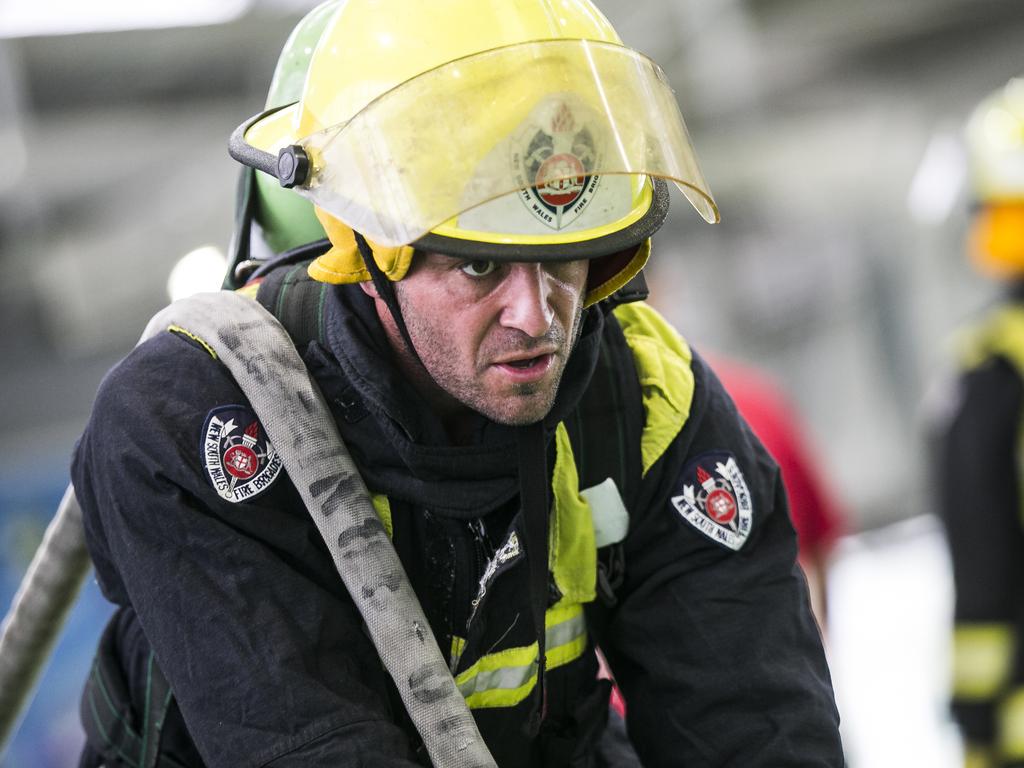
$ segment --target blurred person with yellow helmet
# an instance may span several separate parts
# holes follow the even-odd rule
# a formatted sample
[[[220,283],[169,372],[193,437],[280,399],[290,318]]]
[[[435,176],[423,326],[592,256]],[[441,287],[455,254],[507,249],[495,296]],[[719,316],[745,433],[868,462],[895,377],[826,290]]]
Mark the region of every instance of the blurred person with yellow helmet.
[[[496,764],[508,766],[696,765],[841,766],[843,761],[829,673],[796,561],[796,544],[777,467],[742,422],[713,374],[672,327],[646,304],[642,270],[668,208],[668,182],[675,183],[706,221],[719,219],[671,89],[658,65],[625,45],[590,0],[329,0],[302,20],[284,47],[265,110],[232,134],[231,154],[243,163],[232,271],[225,282],[271,310],[287,329],[328,405],[424,611],[452,676]],[[75,455],[73,474],[99,582],[118,609],[103,638],[81,709],[88,739],[82,765],[250,766],[429,765],[432,759],[355,608],[258,415],[204,340],[174,327],[142,344],[107,376]],[[610,682],[597,676],[600,649],[629,704],[628,723],[608,719]]]
[[[1024,618],[1020,596],[1024,591],[1024,469],[1021,463],[1024,442],[1024,78],[1016,78],[985,98],[972,112],[965,130],[975,209],[967,239],[967,251],[974,266],[1006,287],[1005,293],[982,320],[959,333],[959,367],[953,399],[936,427],[937,451],[934,462],[938,506],[947,529],[955,586],[952,695],[952,709],[963,736],[967,768],[1001,768],[1024,765]]]

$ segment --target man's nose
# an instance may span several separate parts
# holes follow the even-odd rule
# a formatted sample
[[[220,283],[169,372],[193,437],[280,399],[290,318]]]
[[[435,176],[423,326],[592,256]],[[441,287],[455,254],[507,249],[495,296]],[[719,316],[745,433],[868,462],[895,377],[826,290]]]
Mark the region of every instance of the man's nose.
[[[549,330],[555,315],[551,301],[553,289],[552,278],[538,263],[513,264],[506,278],[502,293],[503,304],[500,320],[501,325],[518,330],[534,338],[542,336]]]

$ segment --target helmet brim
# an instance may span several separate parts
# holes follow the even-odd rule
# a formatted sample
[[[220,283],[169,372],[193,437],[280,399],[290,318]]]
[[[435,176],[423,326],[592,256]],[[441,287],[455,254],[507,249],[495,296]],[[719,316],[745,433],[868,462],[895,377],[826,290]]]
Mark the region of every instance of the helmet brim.
[[[670,197],[667,183],[660,179],[652,179],[652,190],[650,206],[641,218],[624,228],[592,239],[560,243],[496,243],[446,236],[431,232],[412,243],[417,250],[471,258],[488,259],[501,262],[544,262],[594,259],[621,252],[638,246],[647,240],[663,225],[668,213]]]
[[[672,179],[707,222],[717,222],[719,212],[701,171],[673,93],[659,67],[643,55],[618,45],[582,40],[551,40],[518,44],[473,55],[430,70],[386,92],[348,121],[305,137],[279,136],[273,141],[256,137],[273,133],[256,120],[246,132],[246,139],[265,151],[295,143],[309,156],[313,168],[305,184],[294,190],[371,240],[390,246],[410,244],[429,234],[469,232],[466,241],[559,246],[596,239],[632,225],[647,214],[648,201],[641,199],[649,178]],[[525,226],[508,221],[517,208],[533,212],[533,218],[524,217]],[[267,117],[280,128],[286,125],[286,114]],[[591,204],[600,195],[612,200],[611,204]]]

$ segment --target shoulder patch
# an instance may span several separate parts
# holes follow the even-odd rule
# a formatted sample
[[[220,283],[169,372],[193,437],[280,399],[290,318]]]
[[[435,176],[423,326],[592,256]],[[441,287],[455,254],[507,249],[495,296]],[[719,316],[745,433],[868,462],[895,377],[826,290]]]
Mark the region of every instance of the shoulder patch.
[[[273,448],[253,411],[243,405],[224,405],[210,411],[204,423],[201,440],[201,456],[207,477],[220,496],[229,502],[238,503],[252,499],[269,489],[279,476],[283,467],[282,459]]]
[[[678,480],[671,504],[688,523],[712,540],[734,551],[738,551],[745,543],[751,531],[753,511],[752,499],[744,477],[733,455],[725,451],[714,451],[700,455],[686,464]]]

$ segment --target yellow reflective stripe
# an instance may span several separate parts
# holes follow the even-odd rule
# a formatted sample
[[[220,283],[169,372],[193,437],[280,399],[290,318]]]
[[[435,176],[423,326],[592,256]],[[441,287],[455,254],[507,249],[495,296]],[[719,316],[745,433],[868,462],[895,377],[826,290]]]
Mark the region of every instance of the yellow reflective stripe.
[[[583,605],[572,604],[561,607],[556,606],[548,611],[546,617],[546,665],[549,670],[566,664],[580,657],[587,647],[587,633]]]
[[[471,680],[458,686],[470,708],[492,708],[513,706],[524,700],[536,685],[538,665],[535,660],[521,667],[508,667],[480,672]]]
[[[526,698],[536,683],[538,666],[537,661],[537,643],[528,646],[508,649],[482,657],[473,665],[455,678],[457,686],[471,708],[486,708],[514,706]],[[550,670],[574,661],[583,654],[587,646],[587,631],[583,608],[579,603],[553,607],[547,612],[545,637],[547,662],[546,666]]]
[[[524,699],[536,683],[538,643],[534,643],[529,646],[508,649],[483,656],[473,665],[455,678],[457,686],[471,708],[514,706]]]
[[[465,648],[466,643],[466,639],[458,636],[452,636],[451,643],[451,654],[453,658],[460,657]]]
[[[995,697],[1008,681],[1015,639],[1011,626],[1003,624],[972,624],[956,626],[953,639],[953,678],[952,685],[954,698],[962,700],[986,700]]]
[[[1005,356],[1024,376],[1024,308],[1008,305],[995,310],[982,324],[958,334],[955,343],[958,348],[961,364],[968,369],[981,365],[993,355]]]
[[[453,635],[451,641],[451,649],[449,659],[449,668],[454,675],[466,646],[466,639]]]
[[[997,717],[999,748],[1000,756],[1007,762],[1013,762],[1024,760],[1024,688],[1016,688],[1000,704]]]
[[[389,538],[393,540],[393,526],[389,500],[387,496],[383,494],[371,494],[371,501],[374,508],[384,527]]]
[[[694,377],[691,369],[692,355],[686,343],[665,319],[646,303],[634,302],[617,307],[614,311],[634,356],[646,416],[646,420],[641,438],[642,471],[644,476],[681,431],[689,415],[694,389]]]
[[[552,480],[553,504],[549,534],[549,564],[556,584],[563,597],[560,601],[570,603],[589,602],[595,599],[597,565],[594,526],[590,506],[580,494],[577,470],[568,433],[563,423],[559,423],[555,435],[556,457]]]
[[[974,744],[968,743],[964,745],[964,768],[995,768],[996,764],[992,749]]]

